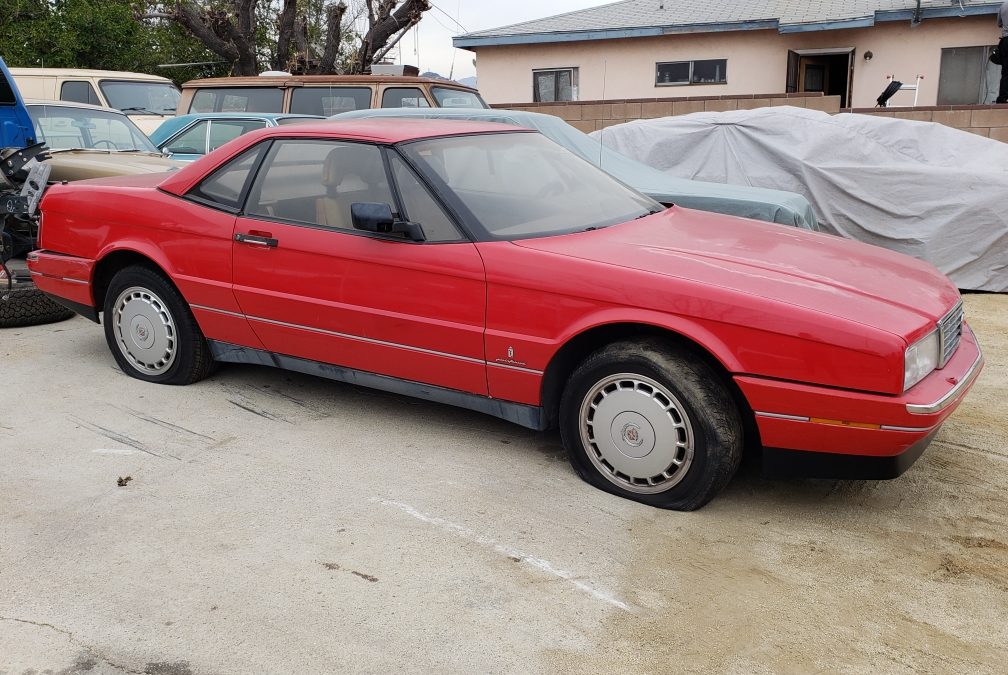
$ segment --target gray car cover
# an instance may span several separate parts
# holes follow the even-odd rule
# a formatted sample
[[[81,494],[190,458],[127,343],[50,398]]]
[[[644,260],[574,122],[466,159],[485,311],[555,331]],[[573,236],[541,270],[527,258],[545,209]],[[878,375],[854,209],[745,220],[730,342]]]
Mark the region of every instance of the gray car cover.
[[[812,230],[819,229],[809,201],[797,193],[769,189],[729,185],[676,178],[608,149],[603,149],[599,142],[555,116],[539,113],[501,109],[419,109],[389,108],[353,111],[333,116],[328,119],[337,120],[383,117],[444,118],[504,123],[536,130],[630,186],[662,203],[673,203],[684,207],[762,220]]]
[[[678,177],[795,191],[808,197],[824,231],[902,252],[932,263],[962,289],[1008,292],[1008,144],[932,123],[856,114],[831,114],[790,107],[779,107],[745,111],[706,113],[631,122],[594,133],[607,147]]]

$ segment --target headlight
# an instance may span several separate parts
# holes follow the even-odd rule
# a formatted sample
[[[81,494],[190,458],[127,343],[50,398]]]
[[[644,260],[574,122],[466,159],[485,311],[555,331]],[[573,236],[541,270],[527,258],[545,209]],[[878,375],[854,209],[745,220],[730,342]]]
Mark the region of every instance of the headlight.
[[[904,371],[904,392],[912,387],[937,368],[939,359],[939,332],[935,330],[909,347],[905,352]]]

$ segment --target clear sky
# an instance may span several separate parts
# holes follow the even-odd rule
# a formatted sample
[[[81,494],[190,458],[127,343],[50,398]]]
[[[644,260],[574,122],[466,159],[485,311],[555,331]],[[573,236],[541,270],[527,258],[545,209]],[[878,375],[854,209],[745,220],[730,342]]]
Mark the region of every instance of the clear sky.
[[[433,8],[425,13],[419,25],[408,33],[392,53],[399,63],[417,65],[421,71],[435,71],[447,77],[454,67],[454,79],[475,75],[477,71],[473,65],[474,52],[452,48],[452,37],[462,33],[488,29],[609,3],[613,0],[499,0],[432,0]],[[465,27],[464,31],[455,21]]]

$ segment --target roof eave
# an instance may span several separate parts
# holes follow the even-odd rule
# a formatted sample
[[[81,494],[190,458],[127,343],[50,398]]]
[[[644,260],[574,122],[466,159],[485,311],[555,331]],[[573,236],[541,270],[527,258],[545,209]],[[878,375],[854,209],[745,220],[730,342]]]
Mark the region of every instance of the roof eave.
[[[658,36],[672,34],[704,33],[774,29],[779,28],[777,19],[763,21],[744,21],[728,23],[622,28],[508,35],[479,36],[475,35],[464,35],[453,38],[453,47],[464,48],[509,45],[587,41]]]
[[[703,33],[755,30],[778,30],[781,34],[862,28],[874,26],[877,22],[910,21],[916,12],[912,9],[881,10],[870,16],[831,21],[789,24],[780,24],[778,19],[710,24],[699,24],[552,32],[505,35],[463,35],[453,38],[453,47],[465,49],[496,46],[605,40],[678,34]],[[922,8],[921,19],[954,18],[997,14],[1001,6],[1001,2],[982,5],[976,5]]]

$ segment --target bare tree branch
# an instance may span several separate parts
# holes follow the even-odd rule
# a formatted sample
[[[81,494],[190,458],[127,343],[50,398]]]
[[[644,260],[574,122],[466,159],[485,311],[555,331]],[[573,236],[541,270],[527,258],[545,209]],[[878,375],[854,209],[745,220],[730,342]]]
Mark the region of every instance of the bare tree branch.
[[[312,4],[302,15],[298,13],[299,0],[267,0],[262,11],[266,16],[257,15],[259,0],[139,0],[132,6],[138,21],[159,20],[174,21],[187,30],[208,49],[229,62],[235,75],[254,75],[258,73],[260,51],[273,52],[271,58],[274,69],[289,69],[301,72],[332,73],[345,68],[354,73],[367,73],[373,61],[384,56],[431,6],[429,0],[336,0],[324,6],[324,18],[318,14],[321,3]],[[358,21],[363,22],[366,15],[367,24],[359,48],[349,56],[345,55],[348,31],[357,34]],[[268,20],[266,34],[276,37],[275,51],[264,46],[257,19]],[[324,39],[315,28],[324,23]],[[276,12],[276,21],[267,19]]]
[[[431,9],[428,0],[406,0],[401,5],[395,0],[379,0],[376,20],[370,23],[368,32],[364,36],[355,65],[355,72],[362,73],[368,70],[374,59],[374,55],[385,47],[391,37],[397,33],[413,26],[420,21],[423,12]],[[369,11],[371,8],[371,0],[369,0]]]

